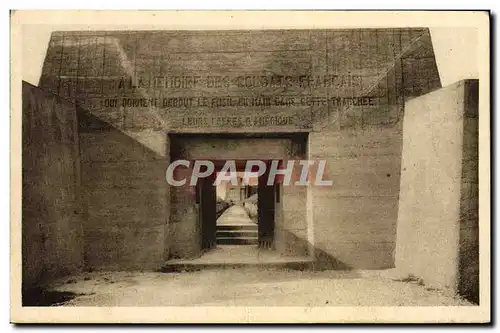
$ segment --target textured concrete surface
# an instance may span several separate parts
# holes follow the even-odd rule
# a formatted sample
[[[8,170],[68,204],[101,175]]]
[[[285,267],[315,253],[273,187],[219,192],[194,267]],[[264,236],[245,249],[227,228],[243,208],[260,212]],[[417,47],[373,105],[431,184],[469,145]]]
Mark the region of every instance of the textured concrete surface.
[[[229,31],[129,31],[56,32],[52,34],[39,85],[65,98],[78,100],[81,105],[118,128],[135,129],[163,128],[183,132],[222,132],[233,131],[276,132],[276,127],[284,131],[301,131],[321,128],[322,124],[338,116],[344,128],[358,128],[380,123],[392,123],[397,119],[403,96],[419,96],[440,85],[429,30],[424,28],[400,29],[376,29]],[[282,97],[283,90],[287,96],[308,94],[312,97],[327,96],[344,98],[376,97],[376,105],[350,106],[348,112],[334,104],[329,107],[312,103],[280,104],[271,112],[261,105],[246,106],[244,117],[249,116],[253,125],[248,128],[238,123],[211,121],[211,117],[231,120],[242,116],[242,107],[212,104],[211,97],[235,96],[245,98],[256,96]],[[181,97],[200,96],[200,90],[210,103],[196,106],[196,112],[190,107],[163,106],[163,98],[170,94]],[[286,79],[331,74],[324,83],[321,79],[318,86],[294,82],[290,85]],[[291,117],[293,122],[274,127],[267,121],[254,121],[270,115],[274,116]],[[270,73],[281,76],[286,84],[264,85],[260,78]],[[189,84],[172,85],[171,78],[200,76],[197,85]],[[158,99],[158,103],[135,105],[122,101]]]
[[[80,295],[64,304],[71,306],[358,306],[449,306],[472,305],[467,302],[434,289],[425,287],[415,282],[404,282],[389,280],[382,271],[335,271],[311,272],[275,269],[262,270],[254,268],[245,269],[227,269],[209,270],[186,273],[143,273],[123,272],[86,274],[59,281],[52,285],[52,289],[61,292],[70,292]]]
[[[472,80],[464,82],[464,118],[462,162],[461,191],[460,206],[461,218],[459,236],[459,271],[458,292],[463,295],[476,302],[479,302],[479,171],[478,167],[479,161],[479,129],[478,116],[479,81]]]
[[[22,89],[23,97],[22,122],[22,265],[23,288],[30,288],[40,283],[63,275],[72,274],[81,270],[84,256],[80,184],[80,168],[78,146],[77,115],[75,106],[67,101],[23,81]]]
[[[477,123],[477,80],[459,82],[410,101],[407,105],[405,117],[403,153],[396,256],[396,267],[404,272],[423,278],[427,282],[441,285],[467,296],[472,300],[479,302],[478,200],[477,147],[478,140]]]
[[[126,133],[111,126],[82,109],[79,113],[79,130],[82,196],[82,208],[84,212],[85,267],[92,270],[157,269],[168,257],[168,248],[165,234],[168,218],[168,185],[165,179],[165,172],[167,161],[165,157],[157,153]]]
[[[394,267],[394,253],[396,241],[396,232],[402,135],[400,123],[391,128],[373,128],[362,131],[322,132],[312,133],[310,137],[310,154],[313,159],[321,158],[326,160],[325,179],[332,181],[332,186],[311,187],[312,203],[311,217],[314,233],[314,245],[347,267],[372,269],[389,268]]]

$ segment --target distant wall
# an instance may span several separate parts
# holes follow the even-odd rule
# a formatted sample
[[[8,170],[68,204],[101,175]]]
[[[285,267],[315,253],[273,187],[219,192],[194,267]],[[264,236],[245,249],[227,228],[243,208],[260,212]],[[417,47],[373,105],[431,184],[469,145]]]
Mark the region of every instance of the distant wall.
[[[52,94],[46,92],[23,81],[22,88],[23,99],[22,116],[22,238],[22,265],[23,289],[28,289],[55,278],[80,271],[83,266],[83,249],[81,212],[79,208],[79,186],[80,180],[77,123],[76,111],[74,105]]]
[[[394,266],[393,253],[395,249],[402,133],[399,125],[394,128],[374,128],[361,131],[344,131],[340,133],[324,133],[311,135],[311,159],[326,159],[326,166],[324,179],[332,181],[332,186],[312,187],[312,208],[314,231],[314,245],[323,254],[317,254],[321,261],[330,261],[334,268],[389,268]]]
[[[87,269],[117,270],[138,269],[158,269],[168,257],[167,235],[168,193],[168,185],[165,178],[167,158],[153,151],[132,137],[145,137],[139,133],[129,134],[121,131],[100,120],[89,113],[79,109],[80,145],[83,192],[83,207],[85,214],[85,261]],[[167,143],[164,136],[163,142]]]
[[[404,124],[403,152],[397,234],[396,267],[404,272],[421,277],[426,283],[439,285],[460,293],[472,300],[478,301],[479,264],[478,251],[478,200],[477,145],[478,141],[477,122],[478,85],[476,80],[459,82],[415,99],[407,103]]]

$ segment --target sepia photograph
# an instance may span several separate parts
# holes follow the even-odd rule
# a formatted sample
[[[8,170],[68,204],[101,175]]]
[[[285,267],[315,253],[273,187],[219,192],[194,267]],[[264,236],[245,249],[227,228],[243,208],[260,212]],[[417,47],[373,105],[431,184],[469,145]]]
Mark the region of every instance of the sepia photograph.
[[[11,11],[11,321],[15,323],[105,323],[154,322],[238,323],[307,322],[330,323],[489,323],[490,319],[490,19],[488,11],[438,12],[381,12],[105,11]]]

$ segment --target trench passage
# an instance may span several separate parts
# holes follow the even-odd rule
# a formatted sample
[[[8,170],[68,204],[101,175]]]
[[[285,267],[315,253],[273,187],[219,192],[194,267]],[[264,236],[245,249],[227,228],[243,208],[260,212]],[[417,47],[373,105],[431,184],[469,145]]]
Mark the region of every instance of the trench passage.
[[[249,216],[243,207],[239,205],[234,206],[230,207],[222,213],[222,214],[217,220],[217,225],[251,225],[255,226],[255,224]]]
[[[218,247],[223,246],[258,246],[257,203],[257,179],[254,180],[255,186],[242,183],[243,172],[237,172],[235,173],[228,173],[236,179],[235,183],[228,181],[222,182],[216,187],[217,198],[216,243]]]
[[[260,230],[273,223],[274,216],[268,216],[262,213],[268,211],[260,209],[262,205],[258,198],[263,194],[262,179],[257,175],[238,171],[226,173],[226,176],[231,176],[233,180],[225,179],[214,188],[216,198],[215,245],[203,254],[204,259],[216,261],[247,262],[259,262],[263,259],[272,259],[267,257],[276,255],[276,253],[270,254],[271,242],[268,236],[269,232],[265,233]]]
[[[217,246],[216,251],[208,254],[215,257],[241,259],[246,258],[257,257],[258,253],[258,235],[257,224],[252,221],[247,212],[242,205],[236,204],[226,209],[217,220]]]

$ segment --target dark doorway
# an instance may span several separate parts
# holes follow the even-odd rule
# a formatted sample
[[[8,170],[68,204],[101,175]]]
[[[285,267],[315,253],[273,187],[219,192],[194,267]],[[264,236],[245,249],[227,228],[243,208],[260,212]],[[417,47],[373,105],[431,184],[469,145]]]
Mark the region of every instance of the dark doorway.
[[[267,183],[268,177],[268,173],[265,174],[259,177],[258,188],[258,243],[260,248],[274,249],[275,213],[275,184],[269,185]]]
[[[174,179],[179,180],[185,179],[189,181],[183,186],[170,186],[170,203],[169,234],[172,238],[168,245],[171,257],[190,258],[201,255],[202,250],[210,257],[226,251],[245,252],[242,257],[247,258],[249,253],[261,253],[259,248],[272,249],[274,251],[262,251],[272,255],[281,253],[286,239],[283,232],[290,206],[285,205],[287,200],[283,187],[277,189],[275,184],[267,185],[267,174],[261,179],[259,188],[259,177],[255,176],[251,186],[240,188],[233,186],[231,199],[219,199],[213,177],[219,172],[228,172],[245,173],[247,161],[252,160],[262,161],[270,166],[271,159],[283,160],[302,158],[306,155],[307,133],[227,134],[169,134],[170,161],[185,160],[190,162],[189,167],[177,167]],[[192,175],[194,163],[198,160],[213,161],[215,175],[208,179],[200,180],[196,189],[190,185],[189,179]],[[244,201],[243,209],[247,211],[251,221],[230,221],[224,224],[218,222],[229,205],[234,203],[233,198]],[[239,206],[237,210],[232,210],[231,219],[242,216],[242,210]],[[236,161],[236,170],[225,168],[227,161]],[[226,247],[219,249],[223,245],[248,245]],[[257,168],[251,170],[251,174],[257,172]],[[233,240],[223,240],[224,236]],[[277,184],[281,180],[278,175]],[[296,194],[290,196],[295,198]]]
[[[216,174],[221,177],[217,185],[217,219],[216,223],[217,231],[217,244],[221,246],[226,245],[241,245],[253,247],[258,245],[258,217],[257,192],[258,180],[257,175],[250,172],[245,172],[245,161],[239,161],[236,164],[236,170],[220,172]]]
[[[238,195],[226,198],[231,203],[224,206],[224,211],[230,212],[236,210],[240,213],[247,211],[249,219],[244,224],[239,220],[221,222],[224,218],[220,211],[221,205],[218,188],[214,185],[218,172],[214,172],[211,176],[199,180],[197,191],[197,198],[199,210],[202,250],[206,251],[214,248],[218,245],[250,245],[268,249],[275,249],[275,233],[276,201],[279,194],[276,188],[277,184],[268,185],[268,172],[255,179],[255,186],[242,186],[240,190],[236,189],[237,193],[241,193],[243,200],[236,200]],[[239,174],[244,171],[245,161],[238,161],[237,165]],[[213,161],[216,166],[216,170],[220,170],[225,161]],[[271,163],[266,163],[268,166],[267,171]],[[252,214],[251,207],[255,210]]]
[[[215,180],[215,175],[212,175],[205,178],[201,178],[198,183],[197,196],[200,209],[200,218],[202,246],[202,250],[209,250],[216,247],[216,189],[213,184]]]

